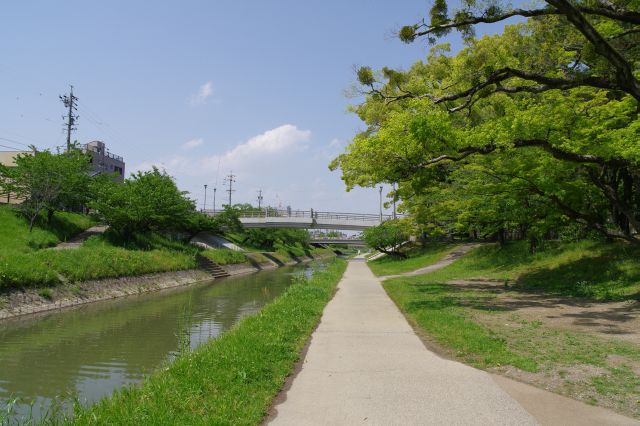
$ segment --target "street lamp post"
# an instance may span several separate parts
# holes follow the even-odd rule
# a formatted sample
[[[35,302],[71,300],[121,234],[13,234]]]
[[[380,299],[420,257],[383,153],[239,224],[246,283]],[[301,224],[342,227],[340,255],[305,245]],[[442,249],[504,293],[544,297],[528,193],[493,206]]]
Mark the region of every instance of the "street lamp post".
[[[207,191],[207,184],[204,184],[204,194],[203,211],[207,210],[206,209],[206,205]]]
[[[382,193],[383,189],[382,184],[379,188],[379,199],[380,217],[380,223],[382,223],[383,216],[383,212]]]
[[[213,192],[213,212],[215,216],[216,210],[216,193],[217,189],[218,188],[214,187]]]
[[[393,218],[395,221],[396,217],[396,185],[394,181],[393,186]]]

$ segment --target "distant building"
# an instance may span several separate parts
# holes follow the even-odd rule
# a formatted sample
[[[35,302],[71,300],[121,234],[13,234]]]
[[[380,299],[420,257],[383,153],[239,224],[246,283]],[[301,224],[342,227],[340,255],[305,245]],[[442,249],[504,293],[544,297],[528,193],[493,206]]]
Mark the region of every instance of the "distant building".
[[[116,174],[115,180],[119,181],[124,181],[125,163],[122,157],[113,154],[108,151],[104,142],[100,141],[93,141],[80,146],[81,150],[92,157],[90,161],[94,175],[105,173]]]
[[[15,166],[15,158],[20,154],[28,154],[32,151],[0,151],[0,164],[7,166]],[[14,194],[6,192],[2,192],[0,189],[0,203],[5,204],[19,204],[24,200],[21,198],[17,198]]]

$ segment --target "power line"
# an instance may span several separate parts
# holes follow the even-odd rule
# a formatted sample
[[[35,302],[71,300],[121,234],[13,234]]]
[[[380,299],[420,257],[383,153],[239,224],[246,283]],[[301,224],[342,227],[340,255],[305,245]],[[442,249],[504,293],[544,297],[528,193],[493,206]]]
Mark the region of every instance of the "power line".
[[[111,125],[92,109],[87,106],[86,102],[79,102],[79,106],[83,109],[83,112],[87,113],[93,121],[92,123],[98,128],[115,141],[122,144],[122,141],[126,139],[115,128],[111,127]]]
[[[0,137],[0,140],[3,140],[7,142],[14,143],[21,145],[23,145],[27,147],[31,147],[29,146],[31,145],[23,143],[13,139],[2,137]]]
[[[18,151],[21,151],[22,149],[10,146],[8,146],[0,144],[0,147],[7,148]]]

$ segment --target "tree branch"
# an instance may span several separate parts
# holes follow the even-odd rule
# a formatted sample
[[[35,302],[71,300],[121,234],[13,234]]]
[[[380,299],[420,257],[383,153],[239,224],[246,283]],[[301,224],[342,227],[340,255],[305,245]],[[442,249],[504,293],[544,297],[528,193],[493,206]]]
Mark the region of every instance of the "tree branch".
[[[596,164],[604,166],[621,167],[627,167],[631,165],[631,162],[625,159],[617,158],[608,159],[590,154],[579,154],[563,150],[552,145],[548,140],[542,139],[517,139],[512,142],[512,148],[540,147],[557,159],[576,163],[587,164]],[[414,167],[414,169],[420,169],[438,163],[445,161],[458,162],[473,154],[488,154],[493,152],[499,148],[493,144],[489,144],[482,147],[468,147],[460,149],[457,156],[455,155],[444,154],[427,160]]]
[[[550,90],[565,90],[582,86],[586,86],[610,90],[624,90],[619,84],[602,77],[587,76],[570,79],[546,76],[542,74],[505,67],[493,72],[482,82],[466,90],[448,95],[436,97],[429,93],[420,95],[412,92],[405,92],[399,95],[388,95],[377,89],[373,89],[370,93],[380,96],[389,103],[410,98],[422,99],[426,98],[431,100],[434,104],[457,100],[465,98],[461,104],[448,109],[449,112],[457,112],[471,105],[477,93],[492,85],[496,85],[489,94],[498,92],[515,93],[520,92],[539,93]],[[518,78],[535,82],[540,85],[504,86],[500,84],[512,78]]]

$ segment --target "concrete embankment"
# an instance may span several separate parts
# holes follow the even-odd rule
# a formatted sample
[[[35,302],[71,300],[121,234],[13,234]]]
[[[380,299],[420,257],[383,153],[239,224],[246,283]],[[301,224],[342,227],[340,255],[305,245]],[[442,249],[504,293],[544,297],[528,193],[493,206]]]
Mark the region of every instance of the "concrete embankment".
[[[195,269],[191,270],[175,271],[160,273],[103,279],[61,285],[54,287],[13,290],[0,294],[0,321],[11,318],[69,308],[85,304],[140,294],[194,284],[200,282],[213,280],[213,276],[202,270]],[[277,269],[280,265],[270,262],[268,263],[246,263],[223,266],[231,276],[254,273],[264,270]],[[308,262],[314,259],[305,257],[285,264],[294,265],[298,263]],[[321,256],[316,259],[326,258],[328,256]]]

